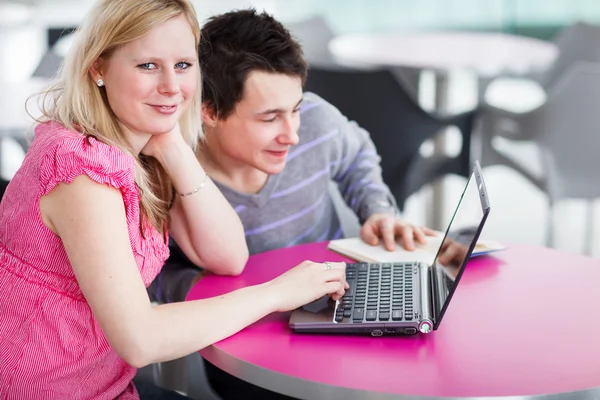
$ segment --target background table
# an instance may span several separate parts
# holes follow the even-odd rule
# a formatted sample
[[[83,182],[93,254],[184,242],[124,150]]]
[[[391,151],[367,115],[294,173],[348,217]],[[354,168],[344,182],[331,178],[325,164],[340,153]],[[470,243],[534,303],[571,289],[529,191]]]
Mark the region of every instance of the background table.
[[[358,34],[342,35],[330,41],[329,48],[338,62],[358,66],[401,66],[435,70],[441,72],[445,72],[460,69],[469,69],[480,76],[493,77],[505,74],[521,75],[548,68],[557,56],[557,47],[552,43],[537,39],[520,36],[498,33],[472,32],[428,32],[412,34]]]
[[[600,261],[545,248],[510,245],[509,250],[471,260],[439,329],[431,334],[406,337],[335,336],[292,333],[288,327],[289,313],[272,314],[233,336],[200,351],[207,360],[231,374],[259,386],[295,397],[306,399],[404,399],[408,396],[443,397],[534,396],[578,391],[571,398],[599,398],[600,392],[600,321],[598,314],[600,303]],[[319,261],[345,259],[326,250],[326,242],[283,249],[252,256],[243,274],[238,277],[206,276],[190,291],[188,300],[210,297],[271,279],[304,259]]]
[[[336,61],[343,65],[362,68],[391,68],[406,67],[435,72],[435,110],[443,114],[448,112],[449,72],[468,71],[475,77],[473,82],[477,92],[476,98],[482,97],[486,87],[492,79],[509,76],[513,77],[540,73],[549,68],[558,55],[557,47],[553,43],[528,37],[500,33],[443,31],[439,32],[423,32],[407,34],[397,33],[374,33],[341,35],[331,40],[328,47]],[[427,225],[434,229],[443,230],[448,220],[443,214],[442,200],[445,196],[444,182],[434,183],[429,218]],[[444,154],[447,140],[445,135],[438,135],[434,141],[435,154]]]

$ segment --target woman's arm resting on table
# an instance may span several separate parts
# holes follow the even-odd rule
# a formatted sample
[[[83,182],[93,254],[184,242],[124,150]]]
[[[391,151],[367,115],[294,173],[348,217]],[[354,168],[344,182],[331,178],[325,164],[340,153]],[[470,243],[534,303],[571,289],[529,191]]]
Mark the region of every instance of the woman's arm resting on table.
[[[229,336],[273,311],[290,309],[307,303],[328,293],[344,294],[343,268],[324,269],[321,264],[306,263],[271,282],[238,290],[215,298],[184,303],[177,303],[152,307],[131,249],[122,195],[117,189],[96,183],[86,176],[78,176],[69,184],[60,184],[41,200],[40,207],[45,224],[61,238],[82,291],[112,348],[127,362],[134,367],[141,367],[151,363],[179,358]]]

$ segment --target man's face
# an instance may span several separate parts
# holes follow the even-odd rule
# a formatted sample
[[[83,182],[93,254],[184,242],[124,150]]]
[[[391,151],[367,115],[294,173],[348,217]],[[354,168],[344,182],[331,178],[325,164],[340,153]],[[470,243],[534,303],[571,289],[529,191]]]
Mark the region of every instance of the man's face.
[[[298,143],[298,130],[300,122],[298,109],[303,96],[301,77],[294,77],[283,74],[254,71],[248,75],[244,86],[242,98],[235,107],[234,111],[225,119],[216,121],[210,140],[217,142],[212,144],[211,149],[213,156],[219,158],[221,162],[226,162],[238,167],[250,166],[268,174],[276,174],[281,172],[285,166],[289,148]]]

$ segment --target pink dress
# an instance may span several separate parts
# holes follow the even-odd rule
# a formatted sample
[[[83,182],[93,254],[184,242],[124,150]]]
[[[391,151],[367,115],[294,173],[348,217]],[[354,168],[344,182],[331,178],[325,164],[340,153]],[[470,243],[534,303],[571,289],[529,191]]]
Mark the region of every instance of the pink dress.
[[[39,201],[59,183],[72,181],[76,176],[84,174],[97,182],[118,188],[123,196],[131,246],[146,288],[158,273],[169,253],[165,238],[148,224],[143,240],[139,227],[139,194],[134,179],[134,159],[116,148],[68,130],[55,122],[37,126],[35,139],[21,167],[10,183],[0,206],[0,399],[139,399],[137,392],[131,381],[137,371],[120,358],[110,346],[81,291],[60,238],[45,226],[40,216]]]

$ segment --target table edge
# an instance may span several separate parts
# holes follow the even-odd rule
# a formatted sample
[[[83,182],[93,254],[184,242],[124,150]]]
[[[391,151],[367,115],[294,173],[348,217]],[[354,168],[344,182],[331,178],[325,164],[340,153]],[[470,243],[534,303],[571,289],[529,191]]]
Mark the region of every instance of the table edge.
[[[600,386],[592,388],[568,392],[532,395],[461,397],[443,397],[396,394],[383,392],[376,392],[337,386],[329,384],[311,381],[267,369],[237,358],[213,345],[200,350],[200,355],[218,368],[236,377],[254,385],[282,394],[300,399],[312,400],[317,399],[340,400],[433,400],[441,399],[448,400],[458,400],[467,398],[473,400],[597,400],[600,396]]]

